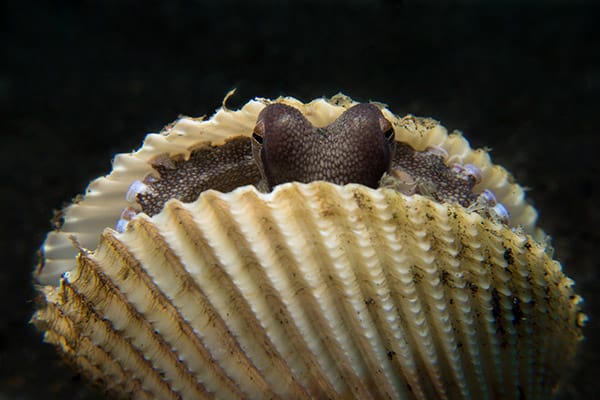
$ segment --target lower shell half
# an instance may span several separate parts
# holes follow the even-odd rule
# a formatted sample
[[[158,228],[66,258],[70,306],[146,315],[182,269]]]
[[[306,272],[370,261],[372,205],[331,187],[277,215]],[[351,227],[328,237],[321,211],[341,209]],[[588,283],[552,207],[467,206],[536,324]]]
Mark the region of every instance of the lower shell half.
[[[358,185],[339,186],[322,182],[285,184],[266,194],[246,185],[226,194],[208,190],[195,203],[168,202],[162,212],[152,217],[140,214],[131,220],[123,234],[105,228],[96,251],[81,250],[75,269],[65,274],[58,287],[44,286],[45,303],[33,317],[48,341],[58,346],[84,373],[118,397],[172,399],[253,399],[272,398],[295,399],[549,399],[563,379],[582,337],[579,299],[546,246],[523,233],[457,205],[437,203],[420,195],[408,196],[389,189],[374,190]]]

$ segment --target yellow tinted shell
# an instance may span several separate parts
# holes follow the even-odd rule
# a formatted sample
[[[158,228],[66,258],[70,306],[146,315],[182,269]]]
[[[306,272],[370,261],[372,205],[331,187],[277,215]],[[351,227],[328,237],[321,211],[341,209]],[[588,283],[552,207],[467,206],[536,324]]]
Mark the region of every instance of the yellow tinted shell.
[[[228,193],[206,191],[192,204],[172,200],[153,218],[139,213],[121,234],[110,228],[126,203],[124,195],[129,184],[152,170],[147,161],[159,153],[184,154],[201,142],[220,143],[233,134],[251,135],[255,116],[269,100],[259,99],[234,112],[223,107],[209,120],[182,118],[158,135],[149,135],[140,151],[115,157],[113,173],[92,183],[85,197],[66,210],[64,227],[50,234],[44,248],[45,259],[36,276],[45,303],[32,319],[45,333],[45,339],[57,347],[87,375],[114,395],[138,398],[195,398],[478,399],[548,399],[557,389],[582,337],[579,299],[557,261],[553,260],[543,232],[535,227],[536,213],[503,168],[492,164],[485,150],[471,150],[462,135],[450,135],[434,120],[395,116],[383,107],[383,111],[395,127],[396,138],[420,150],[433,146],[443,147],[454,161],[476,164],[483,174],[476,190],[492,189],[511,213],[511,227],[457,205],[440,203],[419,195],[408,196],[387,188],[371,189],[358,185],[340,186],[324,182],[283,184],[266,194],[246,185]],[[345,96],[303,104],[289,97],[275,100],[297,106],[313,123],[326,125],[354,102]],[[74,236],[80,247],[75,249],[67,236]],[[64,273],[58,287],[53,283]]]

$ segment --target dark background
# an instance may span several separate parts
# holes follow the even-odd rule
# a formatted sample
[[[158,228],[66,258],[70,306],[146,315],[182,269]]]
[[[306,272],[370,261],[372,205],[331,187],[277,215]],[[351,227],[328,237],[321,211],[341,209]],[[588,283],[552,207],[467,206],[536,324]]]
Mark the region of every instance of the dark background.
[[[34,307],[30,273],[53,211],[85,188],[87,181],[109,172],[112,155],[139,147],[145,133],[157,131],[180,114],[196,116],[213,113],[229,89],[239,89],[228,105],[233,108],[256,96],[267,97],[290,95],[305,101],[341,91],[362,102],[371,99],[387,103],[394,112],[435,117],[450,129],[461,129],[474,147],[491,146],[493,160],[510,170],[521,184],[530,188],[529,197],[541,213],[540,225],[553,235],[556,255],[586,301],[586,311],[591,317],[578,364],[560,399],[591,399],[599,392],[600,321],[599,240],[600,213],[598,116],[600,91],[600,13],[597,7],[583,4],[567,6],[542,2],[524,7],[520,2],[468,6],[418,6],[412,1],[360,1],[274,3],[245,1],[205,4],[198,1],[101,1],[0,2],[0,169],[0,207],[2,214],[0,280],[0,399],[98,398],[98,394],[62,363],[52,347],[41,343],[41,336],[28,322]]]

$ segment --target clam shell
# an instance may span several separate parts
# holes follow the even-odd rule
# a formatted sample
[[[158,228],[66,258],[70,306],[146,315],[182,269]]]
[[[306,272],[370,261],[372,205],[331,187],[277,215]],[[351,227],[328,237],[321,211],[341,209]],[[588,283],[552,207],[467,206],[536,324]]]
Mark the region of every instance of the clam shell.
[[[35,273],[44,302],[32,319],[45,333],[45,340],[54,344],[92,380],[120,397],[174,399],[218,398],[489,399],[547,399],[555,392],[582,339],[580,301],[548,246],[544,233],[535,226],[536,211],[525,202],[522,189],[510,180],[506,170],[492,164],[485,150],[472,151],[460,134],[449,135],[437,122],[410,117],[399,118],[382,109],[395,126],[396,138],[420,150],[437,145],[448,151],[449,158],[476,165],[483,174],[477,190],[491,189],[511,213],[511,227],[457,205],[437,202],[419,195],[408,196],[385,187],[376,190],[357,185],[340,186],[324,182],[282,184],[267,194],[247,185],[228,193],[207,190],[192,204],[171,199],[160,214],[150,217],[141,212],[128,223],[126,231],[119,233],[110,228],[127,202],[124,195],[130,183],[151,171],[147,161],[159,154],[184,154],[200,142],[223,143],[232,133],[250,135],[256,115],[268,100],[257,100],[234,112],[223,108],[207,122],[184,117],[160,135],[149,135],[140,151],[115,157],[113,174],[92,182],[84,199],[67,209],[63,228],[50,234],[44,247],[45,259]],[[293,99],[277,99],[300,108],[314,122],[326,125],[354,102],[344,96],[303,104]],[[52,283],[62,273],[58,287]]]
[[[79,246],[91,249],[97,246],[99,233],[106,227],[114,227],[119,215],[123,209],[130,205],[125,196],[131,183],[153,173],[150,161],[163,155],[189,157],[193,149],[209,144],[217,147],[233,136],[251,136],[258,115],[265,105],[274,102],[284,103],[297,108],[316,126],[328,125],[346,110],[357,103],[343,95],[337,95],[330,99],[317,99],[305,104],[293,98],[285,97],[274,100],[258,99],[250,101],[239,110],[233,111],[224,106],[209,119],[183,117],[168,126],[160,133],[147,135],[141,148],[134,152],[116,155],[113,160],[113,168],[110,174],[92,181],[87,188],[84,196],[78,198],[61,213],[61,221],[56,230],[49,233],[42,247],[43,258],[35,274],[35,279],[42,284],[57,284],[62,273],[75,267],[74,259],[77,254]],[[519,227],[540,241],[544,241],[545,233],[536,226],[537,212],[525,199],[524,191],[504,168],[492,163],[488,153],[482,149],[471,149],[467,140],[458,131],[448,134],[446,129],[435,120],[410,116],[399,117],[382,107],[383,114],[394,126],[396,140],[406,143],[420,151],[429,148],[443,148],[448,154],[448,164],[453,163],[473,164],[481,170],[482,181],[475,187],[475,191],[492,190],[498,199],[510,211],[510,227]],[[77,241],[78,246],[73,244],[73,238]]]

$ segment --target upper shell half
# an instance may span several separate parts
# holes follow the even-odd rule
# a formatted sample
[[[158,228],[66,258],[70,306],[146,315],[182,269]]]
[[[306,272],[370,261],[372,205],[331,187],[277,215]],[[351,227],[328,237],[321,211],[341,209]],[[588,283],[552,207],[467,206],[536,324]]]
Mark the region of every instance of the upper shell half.
[[[195,149],[221,145],[235,136],[251,136],[259,112],[269,103],[282,102],[297,108],[316,126],[327,125],[355,103],[344,95],[304,104],[292,98],[252,101],[236,112],[223,107],[209,120],[181,118],[160,133],[148,135],[140,151],[115,156],[112,173],[91,183],[85,195],[64,211],[62,224],[50,233],[42,249],[43,258],[34,275],[44,300],[32,320],[45,332],[45,337],[94,381],[116,396],[142,398],[235,398],[480,399],[547,399],[555,392],[575,354],[585,318],[580,311],[580,300],[546,243],[545,234],[535,226],[536,211],[525,201],[523,191],[502,167],[492,164],[485,150],[472,150],[460,134],[448,135],[443,127],[431,119],[396,116],[381,105],[381,111],[394,127],[396,139],[419,151],[442,149],[447,163],[476,166],[482,177],[473,190],[478,194],[490,189],[510,213],[510,222],[455,203],[437,201],[418,194],[408,195],[387,187],[372,189],[356,184],[341,186],[324,182],[286,183],[265,194],[249,184],[227,192],[205,190],[194,202],[169,201],[161,212],[151,217],[142,212],[131,219],[122,233],[113,229],[122,210],[131,205],[130,185],[152,174],[155,159],[189,160]]]

